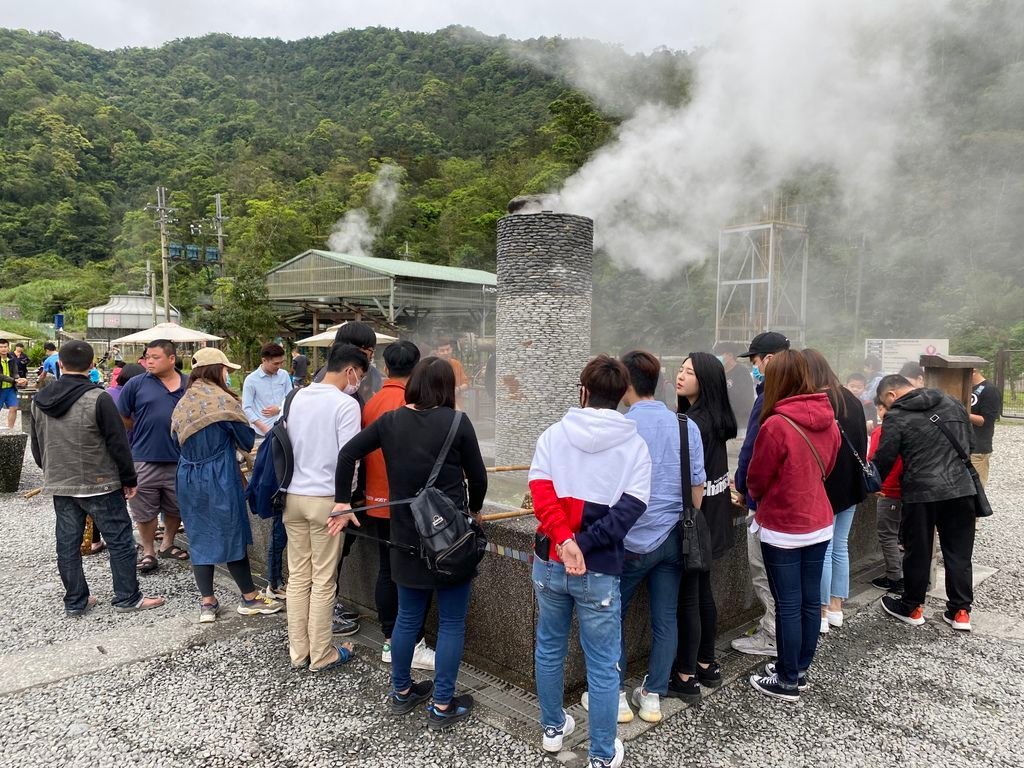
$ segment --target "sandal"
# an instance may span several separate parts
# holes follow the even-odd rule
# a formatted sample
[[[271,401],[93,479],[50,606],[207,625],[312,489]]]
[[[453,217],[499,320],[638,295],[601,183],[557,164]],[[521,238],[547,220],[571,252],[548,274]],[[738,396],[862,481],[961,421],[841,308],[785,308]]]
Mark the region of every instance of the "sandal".
[[[160,596],[152,597],[141,597],[137,603],[133,605],[123,606],[114,606],[114,611],[122,613],[143,611],[162,607],[166,601],[164,597]]]
[[[161,559],[174,559],[180,561],[189,560],[189,553],[185,550],[173,545],[167,549],[158,549],[158,554]]]
[[[90,551],[86,554],[91,555],[95,555],[100,553],[107,548],[106,544],[102,541],[100,541],[91,545]]]
[[[138,571],[143,574],[150,573],[157,570],[159,564],[155,556],[146,554],[138,562],[137,567]]]

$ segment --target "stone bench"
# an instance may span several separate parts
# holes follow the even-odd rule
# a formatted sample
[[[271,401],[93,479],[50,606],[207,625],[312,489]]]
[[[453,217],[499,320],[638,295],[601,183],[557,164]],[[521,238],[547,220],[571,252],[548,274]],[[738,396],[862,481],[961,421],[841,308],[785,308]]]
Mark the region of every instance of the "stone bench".
[[[537,615],[533,593],[530,564],[518,558],[532,551],[535,528],[535,518],[527,517],[485,524],[490,543],[504,548],[505,554],[488,553],[480,567],[480,574],[474,583],[467,622],[464,659],[469,663],[524,689],[534,690],[534,643]],[[734,532],[735,542],[728,554],[714,564],[712,579],[718,610],[719,632],[733,630],[760,616],[761,610],[751,587],[746,551],[745,510],[736,508]],[[343,567],[342,600],[375,617],[374,588],[378,565],[377,547],[370,541],[357,540]],[[643,587],[633,602],[627,622],[627,643],[630,671],[642,674],[650,642],[647,594]],[[877,558],[874,497],[870,497],[858,509],[849,541],[852,567]],[[583,656],[574,627],[566,671],[566,690],[581,689],[585,683]],[[253,518],[254,543],[250,557],[257,564],[265,563],[270,522]],[[429,638],[435,638],[437,612],[432,612],[427,625]],[[484,513],[503,510],[485,506]]]

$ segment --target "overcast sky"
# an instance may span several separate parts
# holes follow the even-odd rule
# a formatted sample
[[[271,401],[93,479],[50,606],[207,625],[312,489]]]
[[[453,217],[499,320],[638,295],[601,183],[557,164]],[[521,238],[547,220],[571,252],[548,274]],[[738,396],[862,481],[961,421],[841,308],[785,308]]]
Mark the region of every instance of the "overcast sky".
[[[648,0],[639,4],[615,0],[431,0],[174,0],[0,0],[0,27],[59,31],[63,36],[108,49],[130,46],[155,46],[172,39],[222,31],[240,36],[295,38],[318,36],[345,29],[381,26],[428,32],[454,24],[470,26],[488,34],[520,39],[542,36],[585,37],[621,44],[631,51],[648,51],[662,45],[683,50],[713,41],[723,23],[730,3],[722,0]]]

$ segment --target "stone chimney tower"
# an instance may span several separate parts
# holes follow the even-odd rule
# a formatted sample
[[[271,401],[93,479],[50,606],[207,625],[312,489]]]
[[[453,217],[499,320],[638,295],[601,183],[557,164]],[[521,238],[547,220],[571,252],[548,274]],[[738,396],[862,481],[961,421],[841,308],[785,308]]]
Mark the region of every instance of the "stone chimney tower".
[[[526,196],[513,199],[508,206],[509,215],[499,220],[497,229],[496,384],[496,460],[499,465],[530,464],[539,434],[564,415],[568,408],[578,404],[578,375],[590,357],[592,292],[593,220],[582,216],[553,212],[557,199],[545,196]]]

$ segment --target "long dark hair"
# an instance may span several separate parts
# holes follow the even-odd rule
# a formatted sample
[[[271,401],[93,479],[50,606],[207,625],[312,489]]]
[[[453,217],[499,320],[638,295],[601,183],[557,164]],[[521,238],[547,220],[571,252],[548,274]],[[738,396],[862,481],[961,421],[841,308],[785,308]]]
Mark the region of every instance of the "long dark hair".
[[[188,379],[186,390],[190,388],[198,381],[203,381],[219,388],[238,401],[238,396],[223,383],[223,371],[225,366],[221,364],[210,364],[193,368]]]
[[[686,414],[692,407],[705,410],[710,418],[710,429],[712,434],[724,441],[735,438],[739,430],[728,396],[728,387],[724,367],[714,355],[704,352],[691,352],[683,362],[690,359],[699,387],[698,399],[691,405],[687,397],[677,396],[677,411]]]
[[[817,390],[826,392],[836,415],[840,417],[846,417],[846,404],[841,383],[825,357],[820,351],[812,348],[804,348],[802,353],[807,362],[813,385]]]
[[[762,425],[773,414],[777,405],[780,401],[792,396],[816,393],[805,354],[795,350],[783,350],[773,355],[766,368],[763,396],[763,407],[760,420]]]

